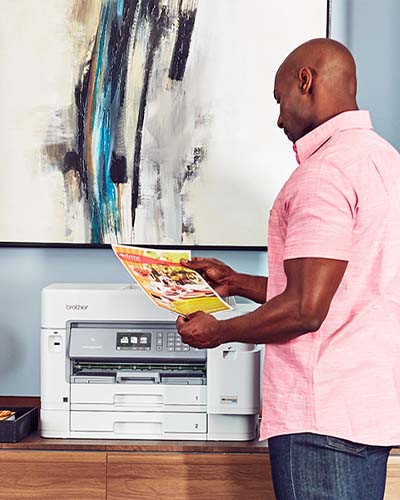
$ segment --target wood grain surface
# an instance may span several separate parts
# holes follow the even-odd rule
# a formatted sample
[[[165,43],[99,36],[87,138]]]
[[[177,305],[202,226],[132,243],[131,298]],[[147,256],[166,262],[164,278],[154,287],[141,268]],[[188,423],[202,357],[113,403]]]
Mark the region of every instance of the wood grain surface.
[[[255,441],[246,442],[166,441],[126,440],[42,439],[37,431],[18,443],[0,443],[0,500],[217,500],[274,500],[267,443]],[[389,458],[385,500],[400,500],[400,449],[394,447]],[[0,405],[21,406],[40,406],[39,398],[0,397]]]
[[[161,498],[165,500],[206,500],[274,500],[270,475],[268,455],[236,454],[202,454],[192,453],[188,454],[152,453],[116,453],[108,452],[108,467],[107,500],[157,500]]]
[[[99,452],[94,453],[88,452],[46,452],[9,450],[0,452],[0,500],[101,500],[106,499],[106,454]]]
[[[392,455],[389,458],[387,472],[387,477],[385,493],[384,500],[400,500],[400,456]]]

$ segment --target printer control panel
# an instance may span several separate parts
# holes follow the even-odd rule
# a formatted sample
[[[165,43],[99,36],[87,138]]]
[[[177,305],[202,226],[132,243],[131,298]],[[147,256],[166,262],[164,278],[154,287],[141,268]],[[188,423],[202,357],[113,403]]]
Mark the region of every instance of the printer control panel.
[[[141,361],[174,361],[197,362],[207,359],[207,350],[194,348],[184,343],[176,329],[175,322],[150,322],[145,321],[129,322],[70,322],[68,326],[69,334],[69,355],[71,359],[83,360],[96,359],[115,359]]]
[[[117,350],[137,350],[135,351],[144,350],[151,350],[151,333],[145,332],[117,332],[117,336],[116,347]]]
[[[154,350],[158,352],[187,352],[191,350],[196,350],[183,342],[180,336],[175,329],[165,329],[163,330],[154,330],[150,332],[144,330],[138,331],[117,332],[116,343],[116,349],[119,350],[142,351],[149,351]]]

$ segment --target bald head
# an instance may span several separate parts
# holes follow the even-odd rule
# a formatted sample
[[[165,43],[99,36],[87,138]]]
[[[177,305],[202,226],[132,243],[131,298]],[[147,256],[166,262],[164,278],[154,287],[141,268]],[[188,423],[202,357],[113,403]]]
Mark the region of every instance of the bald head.
[[[313,39],[301,45],[288,55],[278,70],[275,80],[275,96],[281,104],[281,114],[277,125],[284,129],[290,139],[294,142],[300,137],[325,121],[342,112],[357,109],[356,96],[357,83],[355,62],[349,50],[343,45],[336,41],[328,39]],[[298,123],[289,123],[292,118],[296,119]],[[282,103],[287,99],[285,105],[282,114]],[[300,130],[289,131],[294,126]],[[294,112],[294,117],[289,116]]]
[[[355,99],[356,93],[356,67],[353,57],[350,52],[345,46],[338,42],[333,40],[324,38],[325,39],[313,39],[301,45],[288,56],[279,68],[278,73],[282,71],[286,72],[296,78],[299,74],[302,68],[309,68],[320,87],[335,90],[332,100],[337,100],[338,97],[350,99]]]

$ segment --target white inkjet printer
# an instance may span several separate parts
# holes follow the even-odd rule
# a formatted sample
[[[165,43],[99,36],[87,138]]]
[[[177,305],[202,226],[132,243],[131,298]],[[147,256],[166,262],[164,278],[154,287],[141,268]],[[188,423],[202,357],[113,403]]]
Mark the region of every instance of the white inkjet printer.
[[[138,286],[129,284],[76,284],[52,284],[42,290],[41,361],[41,433],[42,437],[63,438],[170,439],[179,440],[253,440],[256,436],[260,398],[260,347],[252,344],[236,343],[225,344],[213,349],[196,349],[184,344],[175,327],[175,315],[154,305]],[[226,318],[253,310],[253,305],[239,304],[230,311],[216,314],[220,318]]]

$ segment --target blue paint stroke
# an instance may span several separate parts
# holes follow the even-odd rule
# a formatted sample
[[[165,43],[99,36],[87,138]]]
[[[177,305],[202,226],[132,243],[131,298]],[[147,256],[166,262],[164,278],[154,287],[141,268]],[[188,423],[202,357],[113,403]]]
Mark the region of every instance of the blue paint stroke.
[[[125,85],[126,71],[126,65],[123,60],[112,57],[115,53],[115,49],[121,41],[121,28],[123,20],[125,0],[105,0],[102,6],[98,31],[94,50],[92,56],[92,67],[96,68],[94,76],[93,94],[88,97],[92,99],[91,115],[86,117],[86,121],[90,124],[91,148],[86,150],[86,163],[92,165],[93,172],[88,184],[88,195],[90,208],[91,230],[91,242],[96,243],[103,243],[105,235],[109,233],[111,227],[117,240],[121,224],[117,196],[117,185],[112,181],[111,168],[113,154],[121,108],[121,85]],[[123,42],[126,47],[129,37]]]

